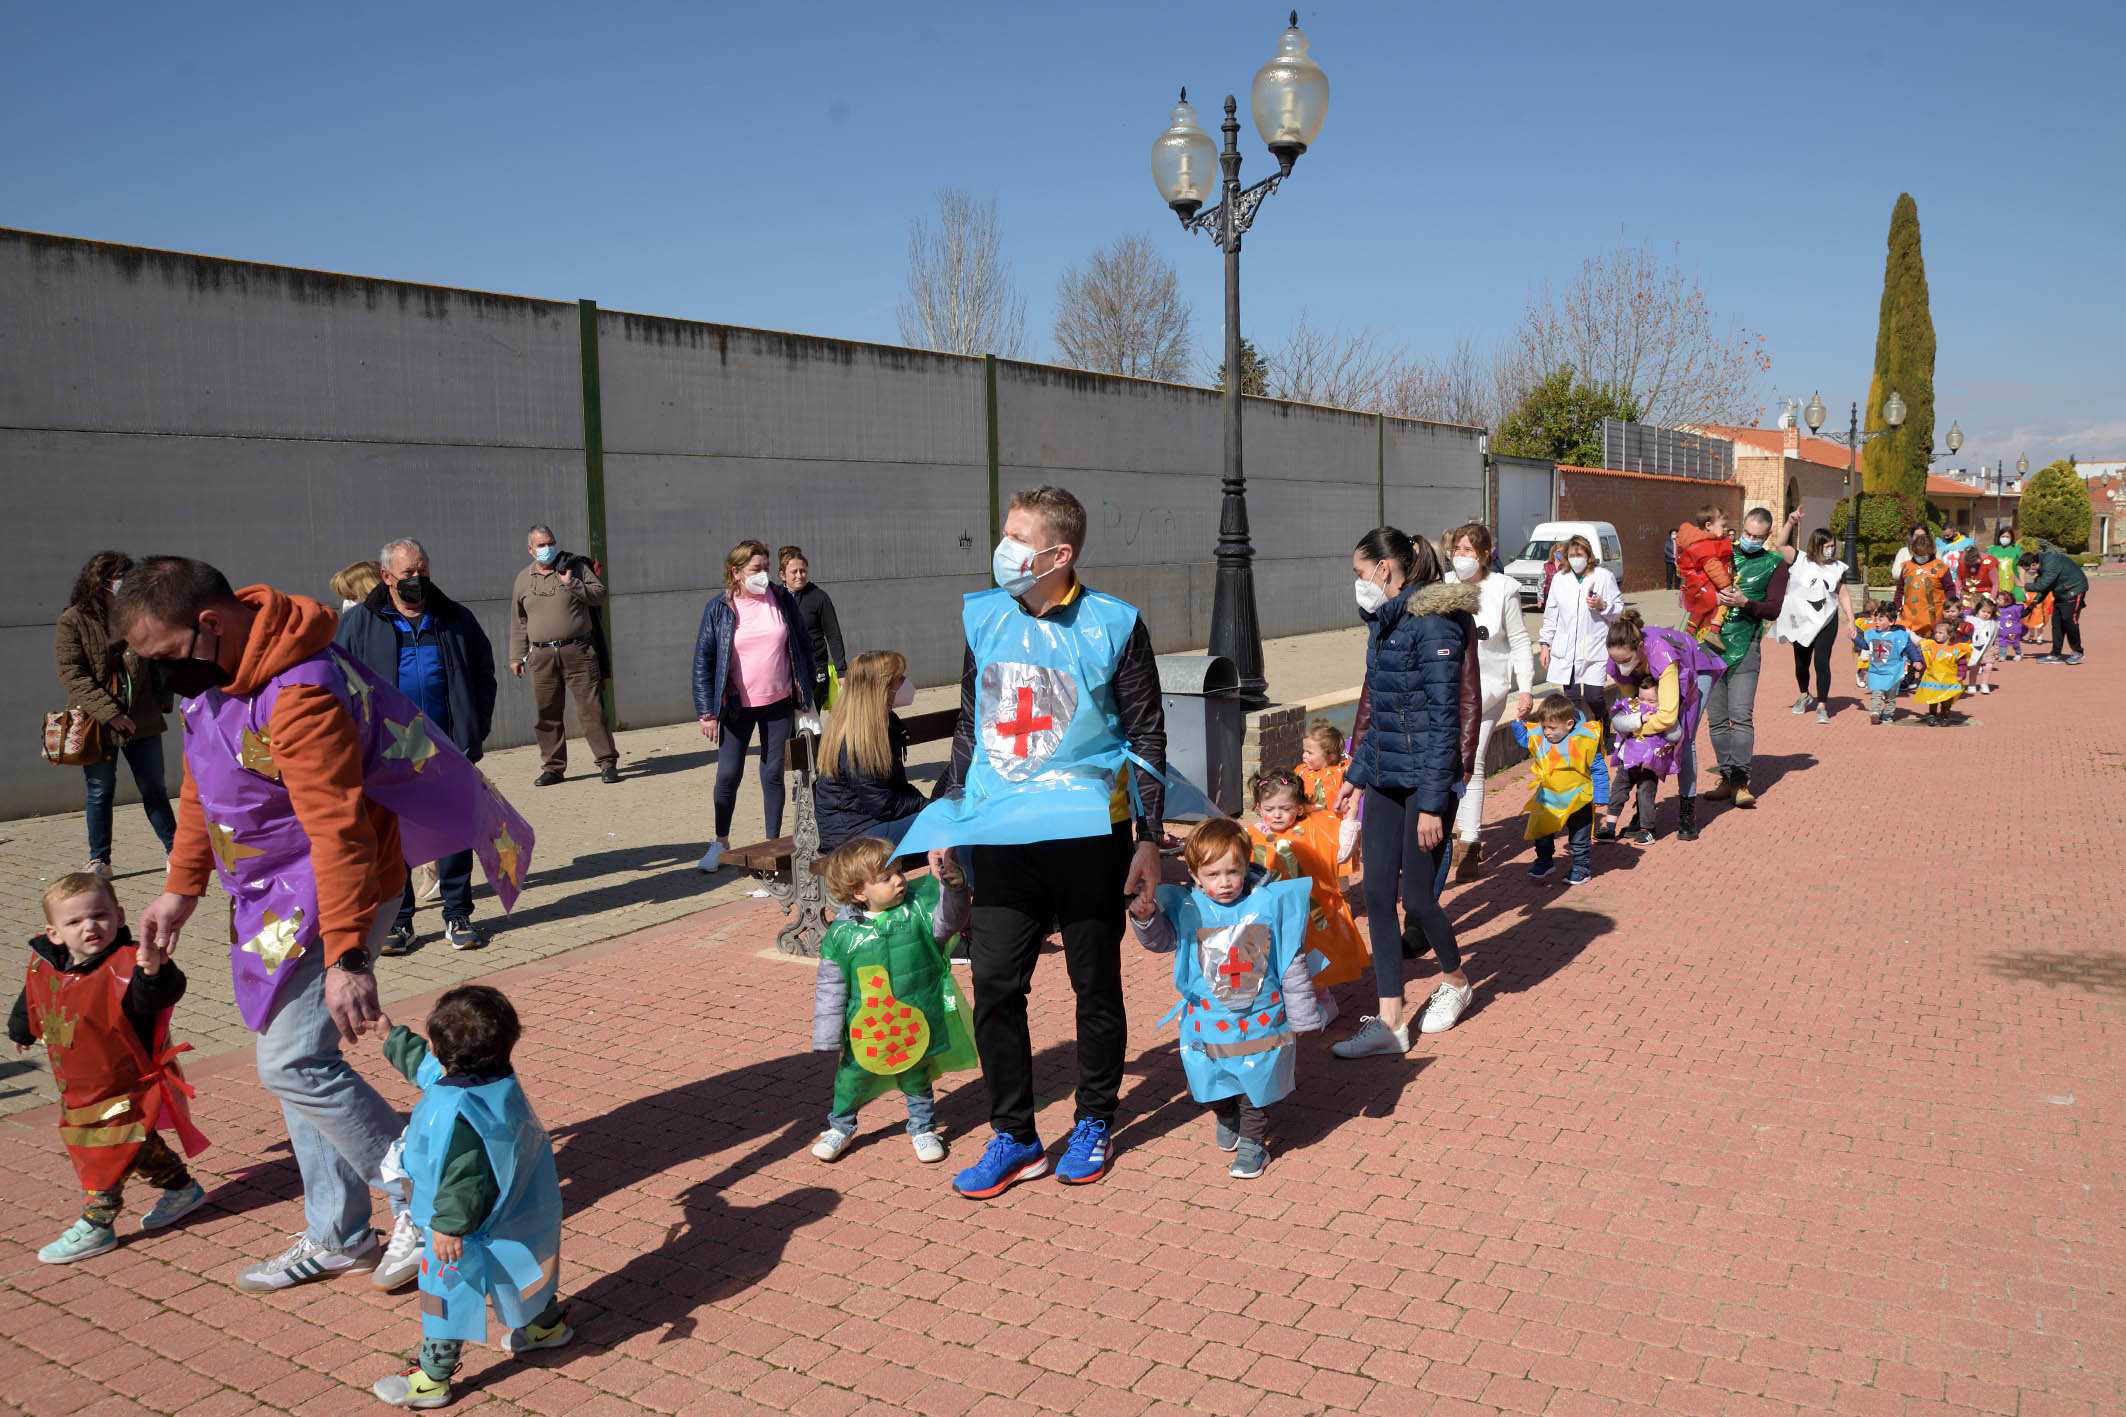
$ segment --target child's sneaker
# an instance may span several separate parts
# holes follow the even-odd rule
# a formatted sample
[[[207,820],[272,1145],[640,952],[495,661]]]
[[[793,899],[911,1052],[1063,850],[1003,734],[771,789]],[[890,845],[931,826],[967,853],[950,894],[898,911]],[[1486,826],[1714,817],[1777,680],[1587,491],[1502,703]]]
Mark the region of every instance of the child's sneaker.
[[[912,1134],[913,1149],[919,1161],[928,1164],[938,1163],[945,1159],[947,1153],[945,1145],[940,1136],[933,1130]]]
[[[154,1231],[170,1226],[194,1211],[205,1201],[206,1193],[195,1180],[184,1186],[165,1190],[141,1223],[142,1231]]]
[[[388,1406],[416,1409],[434,1409],[449,1405],[454,1400],[450,1382],[433,1380],[417,1367],[407,1374],[389,1376],[378,1381],[372,1387],[373,1394]]]
[[[1230,1126],[1223,1114],[1214,1113],[1215,1133],[1215,1143],[1219,1150],[1228,1153],[1235,1152],[1240,1143],[1240,1137],[1237,1129]]]
[[[1067,1184],[1088,1184],[1099,1180],[1110,1170],[1112,1150],[1108,1135],[1108,1123],[1083,1117],[1076,1122],[1066,1142],[1064,1153],[1056,1168],[1057,1180]]]
[[[996,1196],[1020,1180],[1037,1178],[1048,1170],[1045,1150],[1037,1138],[1021,1143],[1005,1133],[995,1133],[978,1161],[955,1176],[953,1185],[956,1192],[968,1198],[985,1199]]]
[[[538,1350],[559,1348],[569,1343],[574,1337],[573,1329],[563,1319],[557,1319],[553,1325],[543,1327],[536,1324],[513,1330],[505,1335],[502,1346],[508,1353],[517,1354]]]
[[[1528,869],[1527,874],[1530,879],[1543,879],[1555,872],[1556,866],[1554,858],[1538,858]]]
[[[824,1162],[834,1162],[853,1141],[853,1133],[844,1133],[829,1127],[821,1133],[811,1148],[811,1155]]]
[[[85,1218],[79,1218],[55,1240],[38,1250],[38,1261],[47,1264],[63,1264],[87,1259],[108,1252],[117,1246],[114,1228],[97,1224]]]
[[[1565,882],[1566,886],[1579,886],[1589,883],[1592,879],[1592,872],[1583,868],[1575,867],[1567,876]]]
[[[1242,1140],[1238,1144],[1237,1151],[1228,1173],[1230,1177],[1237,1179],[1254,1179],[1261,1176],[1266,1167],[1267,1159],[1267,1147],[1263,1142]]]

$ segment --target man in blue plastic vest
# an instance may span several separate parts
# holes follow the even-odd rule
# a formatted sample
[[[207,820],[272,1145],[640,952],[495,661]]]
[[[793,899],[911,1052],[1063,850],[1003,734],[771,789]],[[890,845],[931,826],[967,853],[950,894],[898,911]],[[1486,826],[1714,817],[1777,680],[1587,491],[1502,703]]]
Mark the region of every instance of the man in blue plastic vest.
[[[954,870],[953,847],[967,847],[975,896],[971,944],[975,1039],[990,1096],[994,1136],[979,1161],[954,1177],[958,1193],[985,1199],[1049,1169],[1036,1127],[1027,1000],[1041,941],[1057,925],[1076,1000],[1078,1082],[1075,1124],[1055,1169],[1060,1181],[1078,1185],[1100,1180],[1112,1162],[1110,1131],[1123,1073],[1126,1028],[1119,952],[1128,898],[1149,902],[1158,880],[1166,736],[1156,663],[1148,631],[1134,606],[1083,586],[1074,571],[1087,534],[1085,508],[1072,493],[1044,485],[1014,495],[992,563],[997,589],[968,596],[962,612],[967,643],[960,715],[951,761],[934,800],[911,828],[902,849],[929,852],[934,869]]]

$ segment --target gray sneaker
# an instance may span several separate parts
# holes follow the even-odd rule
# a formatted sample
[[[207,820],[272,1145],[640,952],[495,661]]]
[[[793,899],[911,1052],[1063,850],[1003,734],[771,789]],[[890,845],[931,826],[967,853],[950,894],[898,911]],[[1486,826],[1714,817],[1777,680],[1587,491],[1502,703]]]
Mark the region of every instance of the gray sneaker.
[[[1805,714],[1814,702],[1813,697],[1803,693],[1796,701],[1789,712],[1795,715]]]
[[[315,1244],[306,1235],[297,1237],[291,1246],[279,1255],[242,1272],[237,1279],[237,1287],[246,1292],[272,1292],[362,1269],[373,1268],[379,1249],[377,1236],[371,1231],[362,1243],[343,1249],[335,1249]]]
[[[395,1218],[393,1230],[371,1275],[371,1282],[375,1288],[388,1292],[399,1290],[417,1278],[424,1247],[424,1236],[408,1212],[400,1212]]]
[[[1816,710],[1816,721],[1820,724],[1828,724],[1830,720],[1827,704],[1819,703]]]
[[[1376,1016],[1362,1017],[1360,1029],[1351,1037],[1332,1045],[1331,1051],[1334,1056],[1347,1059],[1378,1055],[1403,1055],[1408,1049],[1407,1025],[1400,1031],[1392,1029]]]

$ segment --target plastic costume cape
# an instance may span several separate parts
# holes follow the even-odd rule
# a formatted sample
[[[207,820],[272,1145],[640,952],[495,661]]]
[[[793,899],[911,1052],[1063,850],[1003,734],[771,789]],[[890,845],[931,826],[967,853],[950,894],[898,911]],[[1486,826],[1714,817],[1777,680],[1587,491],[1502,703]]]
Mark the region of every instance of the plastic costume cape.
[[[362,756],[362,792],[397,815],[405,860],[417,866],[466,849],[474,851],[505,910],[513,905],[529,864],[535,834],[522,816],[402,692],[336,648],[326,648],[279,673],[253,694],[235,698],[216,689],[182,701],[185,769],[194,786],[223,888],[234,904],[230,957],[236,1003],[245,1025],[256,1032],[267,1025],[280,990],[295,972],[280,966],[317,945],[322,930],[310,843],[273,760],[268,727],[280,693],[292,684],[323,688],[339,702],[353,721]]]
[[[1924,563],[1915,560],[1907,563],[1901,575],[1899,622],[1908,629],[1923,635],[1930,631],[1935,622],[1945,617],[1953,591],[1953,569],[1939,557]]]
[[[489,1304],[507,1329],[520,1329],[537,1319],[557,1293],[562,1207],[551,1143],[514,1074],[472,1087],[440,1085],[445,1068],[431,1053],[417,1074],[423,1091],[406,1128],[402,1164],[413,1185],[411,1215],[428,1237],[418,1276],[423,1337],[432,1340],[486,1341]],[[462,1256],[448,1267],[437,1260],[433,1248],[433,1208],[454,1129],[461,1119],[480,1137],[500,1193],[489,1215],[474,1232],[462,1237]]]
[[[1775,575],[1786,564],[1780,554],[1767,549],[1751,553],[1737,549],[1734,555],[1735,588],[1752,602],[1763,600],[1766,589]],[[1725,617],[1719,629],[1720,655],[1729,669],[1739,665],[1770,626],[1750,615],[1731,613]]]
[[[997,588],[969,594],[963,604],[963,632],[977,669],[973,750],[960,790],[932,802],[919,813],[898,847],[903,856],[952,846],[1021,844],[1104,835],[1112,831],[1115,784],[1127,766],[1152,770],[1132,754],[1121,730],[1111,679],[1139,616],[1135,608],[1114,597],[1082,587],[1069,624],[1027,613],[1012,594]],[[1168,783],[1167,816],[1222,815],[1175,772],[1156,774]]]
[[[1593,772],[1602,751],[1601,727],[1581,713],[1565,738],[1553,744],[1539,726],[1521,720],[1514,723],[1515,733],[1529,752],[1534,788],[1526,805],[1527,823],[1523,839],[1532,840],[1553,836],[1565,828],[1568,819],[1577,811],[1595,801]]]
[[[1994,545],[1981,549],[1996,562],[1996,582],[2004,596],[2018,603],[2024,599],[2025,592],[2017,572],[2017,565],[2021,552],[2017,546],[2011,544],[2007,546]]]
[[[1685,735],[1682,716],[1663,733],[1644,736],[1640,731],[1645,718],[1650,716],[1637,698],[1619,698],[1612,707],[1610,716],[1612,759],[1622,769],[1646,769],[1664,778],[1674,775]]]
[[[170,1010],[164,1010],[155,1023],[153,1049],[145,1048],[121,1005],[137,965],[136,947],[129,943],[116,948],[99,968],[84,974],[67,974],[33,951],[24,986],[30,1031],[46,1041],[53,1078],[62,1095],[58,1129],[86,1193],[119,1187],[148,1135],[165,1126],[176,1133],[187,1156],[198,1155],[209,1143],[191,1122],[186,1100],[193,1095],[175,1059],[192,1045],[169,1043]]]
[[[977,1067],[968,1005],[947,965],[946,944],[933,936],[932,924],[943,888],[933,876],[911,882],[906,898],[895,908],[860,919],[839,919],[828,928],[821,946],[821,959],[839,967],[846,987],[843,1023],[845,1031],[834,1087],[833,1112],[844,1115],[891,1088],[919,1088],[942,1074]]]
[[[2005,649],[2019,649],[2023,642],[2025,629],[2023,605],[2019,599],[2014,601],[2003,601],[1997,606],[1998,642]]]
[[[1899,624],[1888,628],[1863,630],[1855,639],[1865,666],[1869,691],[1879,693],[1896,692],[1902,685],[1909,662],[1919,657],[1916,637]]]
[[[1952,702],[1963,694],[1962,667],[1972,659],[1969,643],[1937,644],[1931,640],[1923,640],[1918,645],[1924,666],[1914,700],[1918,704],[1931,704]]]
[[[1643,631],[1642,651],[1647,664],[1646,675],[1657,683],[1672,666],[1677,674],[1678,720],[1671,733],[1650,738],[1627,738],[1617,719],[1633,696],[1635,675],[1610,662],[1608,677],[1626,695],[1612,711],[1612,758],[1625,767],[1650,767],[1664,777],[1675,774],[1683,745],[1693,740],[1704,705],[1698,680],[1701,673],[1717,681],[1726,671],[1726,661],[1710,648],[1680,630],[1650,626]],[[1637,736],[1639,724],[1635,721],[1627,732]],[[1631,746],[1635,741],[1651,745],[1644,749]],[[1673,745],[1665,754],[1661,745]]]
[[[1179,1000],[1159,1024],[1180,1020],[1180,1057],[1193,1099],[1206,1103],[1243,1095],[1254,1107],[1267,1107],[1292,1091],[1296,1060],[1295,1035],[1286,1018],[1282,977],[1303,949],[1311,883],[1295,880],[1254,887],[1230,906],[1220,905],[1193,887],[1161,886],[1157,902],[1177,936],[1173,977]]]
[[[1337,860],[1341,822],[1332,811],[1314,808],[1288,831],[1273,834],[1259,821],[1250,828],[1253,862],[1263,868],[1267,882],[1306,880],[1312,882],[1304,943],[1328,961],[1313,977],[1317,988],[1349,982],[1370,973],[1370,951],[1360,937],[1351,905],[1340,888]]]

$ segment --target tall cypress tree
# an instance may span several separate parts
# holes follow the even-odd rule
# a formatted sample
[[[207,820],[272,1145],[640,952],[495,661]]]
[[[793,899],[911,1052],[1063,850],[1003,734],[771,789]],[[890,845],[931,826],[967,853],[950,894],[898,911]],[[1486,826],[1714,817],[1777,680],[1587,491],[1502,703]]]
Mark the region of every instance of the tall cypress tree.
[[[1907,192],[1897,199],[1891,219],[1874,366],[1865,419],[1867,429],[1885,428],[1881,410],[1890,390],[1899,393],[1907,409],[1906,420],[1896,434],[1869,442],[1864,455],[1863,484],[1867,490],[1899,490],[1920,501],[1924,498],[1935,423],[1933,382],[1936,345],[1923,262],[1917,204]]]

